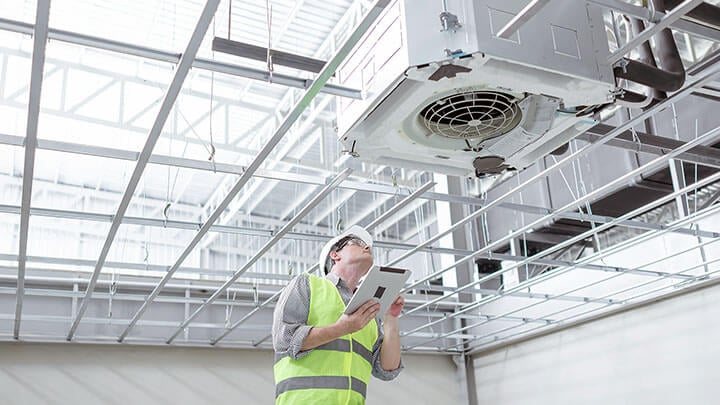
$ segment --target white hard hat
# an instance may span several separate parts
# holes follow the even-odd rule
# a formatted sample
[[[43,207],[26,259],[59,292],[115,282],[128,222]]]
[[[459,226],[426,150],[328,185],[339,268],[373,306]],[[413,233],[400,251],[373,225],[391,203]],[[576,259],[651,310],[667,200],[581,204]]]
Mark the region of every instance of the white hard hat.
[[[325,274],[329,273],[333,264],[330,255],[331,251],[340,240],[348,236],[353,236],[363,240],[372,249],[373,240],[370,234],[362,227],[357,225],[354,225],[330,240],[323,246],[318,260],[318,264],[321,271]]]

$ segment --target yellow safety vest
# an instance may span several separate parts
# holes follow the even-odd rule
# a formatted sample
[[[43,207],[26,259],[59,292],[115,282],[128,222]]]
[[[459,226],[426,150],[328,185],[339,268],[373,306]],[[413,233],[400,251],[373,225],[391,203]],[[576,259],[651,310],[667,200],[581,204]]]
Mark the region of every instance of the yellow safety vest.
[[[338,404],[365,404],[366,389],[372,372],[372,350],[378,338],[377,323],[373,320],[362,329],[354,333],[346,335],[313,349],[310,353],[296,361],[288,355],[275,355],[274,374],[276,389],[276,404],[308,405],[313,404],[331,405]],[[308,325],[317,326],[324,326],[334,324],[343,313],[345,305],[335,285],[325,278],[309,275],[310,299]]]

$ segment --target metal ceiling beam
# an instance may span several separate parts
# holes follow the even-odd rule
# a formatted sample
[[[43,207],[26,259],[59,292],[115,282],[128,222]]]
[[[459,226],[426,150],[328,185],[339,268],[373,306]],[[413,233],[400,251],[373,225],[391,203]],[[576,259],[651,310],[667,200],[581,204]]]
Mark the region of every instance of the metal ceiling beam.
[[[645,29],[609,56],[607,60],[608,64],[612,64],[623,58],[625,54],[634,49],[641,44],[648,40],[654,35],[665,28],[669,28],[671,24],[683,17],[688,12],[704,1],[702,0],[685,0],[651,27]]]
[[[638,284],[601,296],[599,302],[587,301],[552,312],[544,315],[546,318],[584,306],[595,304],[601,304],[601,306],[558,320],[553,323],[558,324],[594,312],[608,308],[611,304],[603,303],[603,301],[611,300],[613,304],[622,304],[621,308],[627,304],[628,299],[616,299],[608,298],[637,288],[664,280],[661,276],[654,279]],[[428,341],[424,341],[418,345],[425,345],[439,339],[446,338],[452,334],[461,333],[469,329],[479,327],[492,321],[503,319],[502,317],[527,309],[531,308],[548,300],[542,300],[511,310],[499,315],[496,319],[490,319],[456,329],[450,332],[442,334]],[[512,325],[500,330],[496,330],[489,334],[479,336],[477,340],[493,336],[493,343],[500,339],[497,333],[515,329],[520,325]],[[713,259],[681,270],[671,274],[676,275],[684,273],[693,269],[705,266],[720,261],[720,259]],[[577,288],[562,294],[563,295],[604,282],[620,275],[620,274],[607,279],[594,282]],[[552,324],[546,324],[532,329],[529,331],[522,331],[509,336],[502,337],[505,338],[529,333],[534,330],[548,328]],[[669,286],[664,286],[657,290],[661,290],[667,288],[676,288],[682,285],[683,281]],[[691,278],[690,282],[705,278],[714,271],[700,277],[696,276]],[[410,347],[405,350],[411,350],[414,347]],[[418,332],[407,333],[413,335]],[[693,247],[690,249],[695,249],[698,247]],[[639,295],[645,295],[645,293]]]
[[[316,98],[310,106],[311,113],[299,127],[295,132],[296,136],[292,139],[284,144],[282,149],[277,152],[274,157],[276,161],[286,157],[291,152],[296,152],[295,143],[303,139],[307,149],[313,145],[307,141],[315,137],[308,137],[303,134],[309,130],[310,126],[317,117],[327,106],[333,99],[325,96],[318,104]],[[251,186],[256,189],[248,192],[242,198],[234,203],[231,207],[239,207],[244,205],[251,197],[255,198],[255,205],[250,205],[244,212],[252,212],[258,203],[274,189],[274,184],[256,183]],[[275,112],[279,117],[282,113],[287,103],[292,104],[294,95],[293,91],[287,91],[278,104]],[[327,45],[333,37],[331,33],[326,39],[321,47],[313,56],[316,56],[327,47]],[[232,220],[235,213],[232,209],[221,220]],[[298,11],[301,3],[297,3],[293,9],[293,13]],[[255,193],[254,191],[259,189],[265,185],[265,190],[261,193]],[[280,30],[280,39],[287,26]],[[203,242],[206,247],[213,239]],[[232,184],[232,178],[225,179]],[[288,20],[287,25],[291,22]]]
[[[139,153],[125,150],[103,147],[40,139],[37,146],[38,149],[57,151],[61,152],[116,159],[134,161],[138,159]],[[149,158],[149,163],[197,170],[235,174],[243,174],[245,166],[216,162],[214,168],[212,162],[201,160],[154,154]],[[278,171],[274,170],[258,169],[255,173],[256,177],[274,180],[295,182],[312,185],[324,185],[324,180],[323,176]],[[398,188],[392,185],[379,184],[353,180],[347,180],[338,188],[377,193],[406,196],[412,192],[404,187]],[[451,195],[426,191],[422,198],[432,200],[479,206],[485,205],[486,200],[471,196]],[[0,133],[0,144],[16,146],[22,146],[24,138]],[[253,157],[258,151],[253,151]]]
[[[280,43],[290,26],[294,21],[295,17],[304,4],[305,0],[298,0],[294,2],[293,9],[288,13],[284,23],[274,34],[275,43]],[[320,48],[321,52],[327,43],[335,36],[333,34],[347,17],[353,13],[353,9],[359,8],[354,5],[345,10],[345,14],[341,17],[336,26],[327,36]],[[254,82],[249,81],[239,93],[239,98],[245,98],[245,95],[248,94],[253,86]],[[281,121],[282,116],[286,115],[288,111],[283,111],[277,118],[277,122],[269,116],[265,121],[271,125],[275,125]],[[291,92],[287,91],[283,96],[277,104],[276,102],[276,110],[285,104],[287,97]],[[237,138],[234,144],[249,134],[256,134],[257,132],[246,131]],[[319,51],[312,56],[318,56]],[[230,31],[228,34],[228,39],[230,39]]]
[[[574,201],[557,210],[556,213],[560,213],[591,199],[593,194],[601,194],[603,189],[612,187],[616,184],[621,184],[628,179],[646,170],[652,170],[656,167],[672,159],[674,155],[682,152],[709,139],[716,138],[720,130],[720,126],[665,156],[661,156],[650,162]],[[496,277],[505,272],[510,271],[529,263],[533,259],[547,255],[615,225],[614,221],[589,230],[566,241],[543,251],[529,258],[481,278],[472,283],[460,287],[451,294],[437,298],[417,308],[418,310],[447,298],[464,290]],[[554,218],[555,212],[539,219],[480,249],[471,255],[457,261],[452,265],[433,274],[429,277],[434,278],[454,268],[459,264],[491,251],[495,246],[532,228],[535,224],[543,223]],[[656,200],[617,218],[617,222],[631,218],[687,192],[720,179],[720,172],[699,181],[693,185]],[[463,310],[463,314],[469,308],[476,308],[488,301],[481,300]],[[587,263],[590,259],[584,258],[579,263]],[[564,273],[559,271],[551,273],[555,275]],[[525,281],[520,285],[526,285]]]
[[[265,166],[270,169],[278,169],[282,164],[279,160],[284,159],[292,152],[303,156],[316,140],[320,133],[309,136],[304,134],[310,131],[310,127],[318,116],[334,98],[324,97],[318,102],[319,98],[313,99],[308,107],[310,113],[287,140],[283,143],[282,147],[275,151],[272,162]],[[245,213],[252,213],[258,205],[274,190],[276,183],[255,181],[241,198],[234,201],[219,220],[223,224],[232,221],[242,206]],[[313,54],[312,59],[318,61],[324,52],[334,47],[334,40],[338,31],[343,25],[339,22],[326,37],[320,46]],[[280,123],[280,117],[285,115],[285,109],[289,109],[294,103],[296,92],[288,90],[277,104],[275,113]],[[218,189],[222,193],[212,196],[209,200],[211,208],[215,202],[214,197],[223,197],[223,189],[229,189],[234,182],[233,178],[229,176],[222,180]],[[348,20],[352,16],[358,14],[358,2],[346,10],[340,21]],[[280,29],[275,41],[279,42],[292,21],[289,16],[284,26]],[[211,235],[203,241],[202,247],[208,247],[214,240],[215,235]],[[294,15],[302,6],[302,1],[296,3],[290,14]],[[276,124],[274,120],[267,120],[272,124],[268,128],[271,134]],[[296,143],[301,141],[304,146],[296,147]],[[271,57],[271,63],[275,63],[275,58]],[[214,40],[213,49],[217,45]],[[252,136],[258,137],[257,133]]]
[[[533,211],[532,214],[543,215],[554,214],[556,219],[566,219],[583,222],[589,222],[602,223],[613,222],[619,226],[635,229],[652,230],[661,229],[661,225],[635,220],[619,220],[615,217],[609,216],[592,214],[581,212],[575,212],[555,213],[551,209],[512,203],[505,203],[500,206],[515,211],[526,212]],[[674,233],[687,235],[713,238],[718,236],[718,232],[705,231],[698,229],[675,229]],[[569,235],[561,240],[552,241],[552,243],[561,243],[571,237]],[[525,237],[529,240],[529,235]]]
[[[77,329],[90,301],[94,287],[124,216],[151,156],[152,151],[159,137],[182,87],[186,77],[190,70],[198,50],[221,0],[208,0],[202,12],[188,44],[176,68],[175,73],[164,97],[157,116],[142,151],[139,156],[136,165],[112,223],[106,239],[104,243],[93,274],[77,314],[68,333],[67,340],[71,340]]]
[[[696,90],[695,95],[702,97],[704,97],[713,101],[720,101],[720,91],[716,89],[705,87]]]
[[[83,220],[98,222],[112,222],[113,216],[109,214],[102,214],[78,211],[41,208],[31,208],[30,216],[37,216]],[[167,221],[152,217],[142,217],[126,216],[123,220],[123,224],[170,228],[195,231],[203,225],[199,222],[176,220]],[[209,232],[271,237],[272,231],[242,226],[227,226],[213,225]],[[598,223],[605,223],[617,219],[610,216],[604,216],[573,212],[559,214],[558,218],[570,219],[583,222],[590,221]],[[514,211],[525,212],[540,215],[545,215],[551,213],[551,209],[507,202],[503,202],[500,207]],[[659,229],[659,225],[635,220],[626,220],[618,223],[619,226],[646,230]],[[716,233],[699,229],[676,229],[674,233],[705,237],[717,237]],[[314,233],[300,232],[290,232],[290,239],[311,240],[320,240],[328,239]],[[423,247],[420,251],[449,254],[467,254],[464,250],[452,249],[440,249],[429,247]],[[19,206],[0,204],[0,213],[20,214]],[[379,242],[378,247],[409,249],[409,245]],[[436,193],[424,192],[422,198],[432,200],[429,196]],[[570,238],[568,236],[552,243],[558,243]],[[21,137],[13,137],[13,141],[24,139]],[[313,177],[314,181],[320,182],[317,177]],[[38,140],[41,147],[44,141]],[[0,143],[4,142],[0,134]],[[287,176],[294,176],[291,172]],[[350,222],[359,223],[359,220]],[[202,165],[207,162],[201,161]]]
[[[310,113],[298,126],[293,132],[294,137],[285,142],[280,149],[274,153],[272,163],[267,168],[272,169],[276,169],[284,162],[282,162],[293,149],[296,142],[313,137],[307,137],[305,133],[311,131],[313,122],[322,111],[328,104],[333,99],[329,97],[324,97],[318,106],[317,99],[313,99],[308,106]],[[221,217],[218,221],[222,224],[232,221],[237,213],[251,198],[255,198],[256,202],[260,201],[272,191],[272,185],[266,187],[265,191],[261,193],[257,191],[266,184],[256,180],[244,194],[238,199],[232,202],[227,211]],[[207,200],[209,205],[206,209],[211,209],[216,201],[220,201],[224,198],[225,190],[229,190],[236,180],[231,176],[227,176],[221,180],[216,192]],[[292,103],[294,92],[288,90],[282,98],[273,114],[280,116],[283,109],[286,103]],[[267,128],[270,130],[268,134],[259,135],[256,133],[251,136],[262,139],[265,136],[269,136],[274,129],[272,125]],[[214,238],[212,236],[203,241],[203,247],[207,246],[213,242]],[[251,213],[257,205],[254,205],[244,210]],[[313,146],[309,144],[306,148]],[[269,121],[274,123],[274,119]]]
[[[46,48],[48,37],[48,29],[50,0],[38,0],[37,5],[32,58],[30,77],[30,86],[26,132],[24,164],[20,219],[18,265],[18,276],[13,337],[18,340],[22,315],[25,271],[27,255],[27,245],[28,239],[35,157],[35,153],[37,146],[37,134],[40,109],[43,74],[45,64]]]
[[[610,298],[639,287],[651,284],[667,278],[664,276],[659,276],[642,283],[606,294],[599,297],[591,298],[587,299],[576,305],[564,308],[544,315],[546,317],[552,317],[556,315],[581,306],[591,304],[601,304],[605,307],[612,305],[626,305],[627,299],[617,299]],[[672,273],[668,273],[668,277],[672,277],[685,276],[686,278],[674,285],[696,281],[704,276],[696,276],[685,274],[688,271],[706,266],[714,262],[720,261],[720,257],[709,261],[706,260],[700,263]],[[556,294],[550,295],[553,299],[561,297],[568,297],[571,293],[594,286],[624,275],[624,273],[618,273],[607,278],[591,282],[564,292],[560,294]],[[497,316],[498,319],[534,307],[550,300],[550,298],[537,297],[543,299],[511,310]],[[704,242],[700,242],[696,245],[674,254],[681,254],[698,249],[702,249],[706,245],[719,242],[717,239]],[[470,325],[453,331],[458,332],[481,326],[495,320],[496,319],[488,319],[488,320]],[[672,256],[672,255],[648,262],[642,265],[642,267],[652,266],[665,260]],[[643,235],[627,244],[631,246],[645,240],[649,239],[647,235]],[[610,253],[602,252],[593,256],[596,257],[605,257]],[[666,232],[659,232],[652,235],[653,237]],[[504,329],[508,330],[516,328],[516,326]],[[618,249],[612,250],[615,253]],[[494,331],[493,334],[497,333],[499,331]],[[429,342],[423,342],[424,345]]]
[[[318,214],[311,221],[312,224],[317,225],[323,220],[329,216],[340,206],[350,200],[350,198],[356,194],[357,190],[352,190],[349,192],[344,193],[336,198],[336,206],[329,206]],[[350,222],[354,223],[359,223],[363,217],[357,218]],[[414,175],[415,171],[414,171],[409,175],[405,178],[410,178]],[[389,200],[392,196],[387,194],[385,201]]]
[[[660,20],[667,15],[661,10],[654,10],[652,11],[647,8],[638,6],[619,0],[586,0],[588,3],[620,12],[627,15],[641,19],[645,21],[654,22]],[[704,25],[681,19],[670,24],[670,28],[691,34],[716,42],[720,42],[720,31]]]
[[[60,298],[70,299],[75,298],[81,298],[82,293],[69,290],[40,288],[26,287],[26,295],[30,296]],[[106,300],[112,298],[112,300],[132,302],[144,301],[146,297],[143,294],[98,292],[93,297],[98,300]],[[183,304],[202,305],[205,301],[205,296],[187,297],[180,297],[164,296],[157,298],[157,302],[172,304]],[[227,306],[247,308],[255,308],[256,306],[252,299],[246,299],[244,300],[217,300],[212,304],[216,306]],[[9,295],[15,295],[15,288],[0,287],[0,294]],[[173,327],[177,326],[177,321],[168,321],[164,326]],[[115,319],[112,321],[126,325],[127,321]],[[67,316],[62,318],[66,321],[72,320]],[[199,324],[193,324],[193,327],[204,327]],[[225,324],[221,326],[212,326],[218,328],[225,328]],[[84,318],[85,323],[88,318]],[[140,320],[139,324],[144,323]]]
[[[648,299],[629,303],[622,306],[593,315],[589,314],[607,309],[604,306],[557,320],[558,327],[550,329],[544,328],[536,328],[501,337],[492,337],[492,342],[476,345],[467,355],[473,355],[507,346],[555,332],[578,326],[590,322],[630,311],[657,301],[681,296],[705,288],[718,285],[720,278],[714,277],[707,280],[693,285],[689,287],[680,288],[676,285],[666,286],[661,287],[646,293],[642,293],[630,299],[634,299],[653,294],[669,288],[674,290],[661,296],[653,296]],[[720,270],[716,270],[707,275],[709,276],[717,274]],[[584,315],[590,315],[585,318],[574,319]]]
[[[332,98],[325,96],[319,105],[313,103],[311,114],[293,131],[296,136],[293,140],[284,144],[282,148],[274,153],[274,162],[266,166],[267,169],[276,169],[284,163],[278,160],[285,159],[290,152],[298,152],[303,155],[311,146],[317,136],[312,133],[309,137],[307,133],[312,131],[312,124],[319,113],[327,107]],[[245,206],[244,213],[252,213],[257,207],[267,196],[271,194],[274,188],[275,182],[268,183],[257,180],[243,194],[240,198],[234,200],[219,219],[220,225],[225,225],[233,221],[238,212]],[[215,239],[215,235],[210,235],[200,244],[204,248],[210,246]],[[234,179],[229,176],[222,180],[222,183],[226,182],[230,185],[234,183]],[[303,146],[297,147],[294,144],[299,140],[304,140]],[[213,201],[213,195],[208,201]],[[265,191],[260,189],[265,186]],[[222,185],[218,188],[222,191]],[[250,204],[246,206],[247,202],[251,202]]]
[[[682,162],[676,159],[671,159],[669,163],[669,169],[674,192],[675,191],[686,188],[687,185]],[[686,194],[676,195],[675,202],[679,217],[682,218],[689,214],[690,208]]]
[[[227,39],[220,37],[215,37],[212,42],[212,50],[240,57],[264,62],[270,60],[271,63],[313,73],[319,73],[325,64],[325,61],[286,52],[275,49],[270,49],[255,45]]]
[[[412,214],[417,210],[422,209],[423,204],[426,204],[426,201],[416,201],[411,204],[405,207],[401,210],[397,212],[394,218],[390,221],[385,223],[381,226],[379,226],[378,233],[385,231],[391,227],[391,226]]]
[[[663,226],[657,224],[635,220],[621,220],[616,217],[595,215],[594,214],[576,213],[567,213],[559,214],[558,217],[568,219],[587,222],[588,221],[601,224],[612,222],[618,226],[634,229],[649,230],[659,230],[663,228]],[[698,229],[674,229],[673,233],[692,236],[714,238],[720,236],[717,232]]]
[[[87,284],[89,279],[33,276],[26,278],[26,283],[31,282],[35,285],[31,293],[26,286],[26,295],[47,296],[65,298],[82,297],[81,292],[68,290],[67,286]],[[470,292],[487,296],[494,295],[501,295],[526,298],[537,300],[554,300],[574,302],[598,302],[608,304],[620,304],[619,300],[603,299],[595,297],[545,294],[519,291],[507,294],[501,291],[486,289],[474,289]],[[278,296],[282,289],[273,292],[258,290],[259,297],[270,297],[267,301],[258,306],[251,298],[255,291],[249,288],[228,288],[226,292],[243,294],[244,301],[224,300],[218,299],[212,303],[216,305],[253,306],[253,312],[261,309],[274,300]],[[119,292],[113,296],[119,300],[134,301],[142,301],[146,299],[145,291],[155,287],[156,283],[124,280],[117,287],[127,292]],[[165,288],[175,291],[192,291],[205,294],[209,291],[215,291],[219,286],[219,282],[208,281],[202,284],[167,284]],[[205,302],[205,296],[191,297],[169,296],[159,296],[155,301],[160,302],[181,304],[188,303],[201,304]],[[644,274],[652,273],[653,277],[674,278],[686,281],[692,281],[697,276],[683,274],[646,271]],[[453,291],[452,287],[428,286],[422,286],[422,290],[439,291]],[[413,312],[413,314],[422,317],[443,317],[447,314],[428,312]],[[0,283],[17,283],[17,276],[0,276]],[[414,300],[407,297],[408,309],[425,303],[419,300]],[[0,287],[0,293],[15,295],[15,288]],[[114,282],[109,280],[98,280],[97,285],[108,287]],[[100,299],[108,298],[110,293],[95,293],[93,298]],[[478,315],[458,315],[465,319],[476,319]],[[241,323],[253,314],[248,313],[237,324]],[[57,286],[56,290],[45,288],[46,285]],[[617,269],[612,269],[612,273],[621,274]],[[0,266],[5,271],[10,266]],[[257,277],[262,276],[254,273],[250,276]],[[38,271],[46,271],[49,269],[34,269]],[[640,271],[627,270],[627,273]],[[412,295],[416,297],[423,292]],[[459,303],[449,303],[453,305],[459,305]],[[133,293],[128,291],[138,291]],[[233,325],[233,329],[238,325]],[[718,241],[707,242],[713,243]]]
[[[114,216],[110,214],[100,214],[87,212],[41,208],[31,208],[30,215],[35,216],[72,219],[99,222],[112,222]],[[125,216],[122,222],[124,224],[165,228],[170,228],[196,231],[203,225],[198,222],[193,222],[174,220],[165,221],[161,219],[153,218]],[[238,226],[225,226],[213,225],[209,231],[233,234],[271,238],[275,232],[271,229],[261,229]],[[314,233],[298,232],[288,232],[288,239],[307,240],[322,242],[329,240],[329,236]],[[432,247],[426,247],[420,251],[438,254],[461,255],[469,254],[469,251],[456,249]],[[413,245],[390,241],[375,241],[375,247],[391,249],[412,249]],[[19,214],[20,206],[6,205],[0,204],[0,213]],[[95,263],[95,261],[85,260],[81,263]],[[162,266],[162,271],[167,270],[167,266]],[[395,213],[394,209],[385,212]],[[385,214],[378,218],[386,218]],[[0,254],[0,258],[5,257]],[[694,231],[693,235],[698,234]]]
[[[236,196],[294,124],[311,101],[330,78],[340,64],[388,4],[390,0],[378,0],[363,19],[358,26],[349,36],[338,52],[331,58],[312,84],[306,91],[255,158],[242,174],[236,183],[228,193],[227,197],[221,202],[186,249],[181,255],[168,273],[171,277],[174,271],[185,259],[199,242],[211,226],[220,216],[224,210]],[[152,294],[134,317],[130,325],[117,340],[122,341],[145,310],[151,301]],[[156,290],[158,294],[162,286],[162,281]]]
[[[446,299],[455,294],[493,278],[505,272],[510,271],[529,263],[534,259],[545,256],[613,226],[617,222],[634,217],[650,210],[696,188],[709,184],[720,179],[720,171],[689,186],[647,204],[619,217],[615,221],[603,224],[574,237],[562,243],[542,251],[527,259],[483,277],[469,284],[459,287],[455,292],[431,301],[417,308],[418,310],[439,301]],[[672,159],[676,153],[681,153],[683,149],[688,149],[695,145],[700,144],[710,138],[717,137],[720,132],[719,126],[679,149],[677,149],[665,156],[661,156],[602,187],[572,202],[557,210],[558,213],[583,203],[591,198],[593,194],[601,194],[603,188],[609,188],[616,184],[620,184],[645,170],[652,170],[656,167]],[[491,251],[494,246],[531,228],[536,223],[541,223],[552,219],[555,214],[550,214],[480,249],[471,255],[457,261],[452,265],[435,273],[433,278],[453,268],[459,264]],[[543,277],[533,279],[533,283],[524,282],[520,285],[536,284],[538,280],[542,281]],[[471,307],[476,308],[488,301],[479,300]],[[587,263],[591,262],[592,257],[585,257],[578,263]],[[552,272],[553,276],[561,274],[568,270]],[[667,232],[666,227],[655,232]]]
[[[621,133],[607,143],[608,145],[618,147],[636,152],[644,152],[659,155],[663,155],[669,150],[675,149],[683,145],[685,142],[662,136],[650,135],[641,132],[626,130]],[[677,156],[678,159],[685,161],[713,167],[720,168],[720,149],[706,146],[699,145]],[[598,124],[576,138],[582,140],[589,142],[595,142],[617,128],[603,124]]]
[[[401,209],[416,199],[421,197],[424,193],[436,184],[433,182],[428,182],[419,187],[415,192],[405,198],[364,227],[368,232],[372,232],[375,227],[389,218]],[[282,289],[266,300],[260,305],[241,318],[219,336],[216,338],[211,340],[211,345],[215,345],[222,340],[261,309],[278,298],[282,291]],[[312,273],[318,270],[319,265],[315,264],[307,273]]]
[[[175,64],[180,62],[182,55],[141,46],[57,29],[50,29],[48,37],[52,40],[60,41],[76,45],[84,46]],[[313,80],[300,78],[274,72],[272,73],[262,70],[205,59],[197,58],[192,63],[192,67],[266,82],[271,80],[274,84],[303,89],[311,88]],[[34,32],[34,25],[18,21],[0,18],[0,29],[30,35]],[[362,93],[358,90],[332,84],[328,84],[319,91],[329,94],[356,99],[362,99]]]
[[[706,216],[720,211],[720,207],[715,207],[714,210],[709,209],[703,212],[697,212],[683,220],[678,221],[657,231],[650,231],[637,238],[619,244],[598,253],[579,260],[579,264],[585,264],[594,262],[618,250],[633,246],[641,241],[667,233],[672,229],[680,227]],[[456,293],[479,284],[490,279],[529,263],[533,259],[544,256],[562,248],[575,241],[570,239],[567,244],[561,244],[545,250],[529,258],[481,278],[474,282],[461,287],[449,295],[428,302],[413,309],[419,310],[449,297]],[[621,216],[619,220],[633,217],[655,207],[673,200],[676,196],[701,186],[720,180],[720,172],[711,176],[681,190],[647,204]],[[529,279],[508,290],[504,291],[506,294],[521,290],[566,273],[577,266],[573,266],[553,271],[547,274]],[[447,316],[454,317],[497,300],[503,296],[494,296],[480,299]],[[590,230],[572,239],[578,239],[586,237],[592,233],[608,229],[613,224],[605,224]],[[420,330],[438,323],[430,322],[413,330]],[[667,157],[658,157],[653,162],[672,159],[672,153]],[[720,132],[719,126],[714,132]],[[485,250],[481,248],[478,252]],[[443,269],[440,273],[447,270]],[[650,166],[651,162],[646,165]]]
[[[208,298],[205,303],[198,307],[195,312],[185,319],[174,333],[168,338],[167,343],[169,344],[202,312],[240,277],[246,272],[266,253],[277,243],[280,242],[284,235],[288,232],[308,214],[313,209],[351,173],[352,169],[347,169],[342,172],[326,186],[310,201],[284,226],[276,232],[272,238],[261,247],[255,255],[251,258],[229,279]],[[120,341],[127,335],[127,331],[120,337]]]
[[[27,261],[33,263],[52,264],[66,266],[76,266],[91,267],[95,265],[96,261],[89,259],[67,258],[39,256],[28,256]],[[168,266],[164,265],[139,263],[121,262],[111,262],[107,261],[105,266],[106,268],[136,270],[134,276],[138,276],[138,271],[143,272],[152,272],[163,275],[167,272]],[[224,279],[230,275],[232,275],[232,271],[228,269],[210,270],[205,268],[191,267],[183,267],[178,271],[181,273],[187,273],[191,275],[199,275],[211,277],[216,277]],[[287,281],[289,276],[280,274],[260,273],[248,273],[245,278],[252,279],[259,279]],[[17,255],[7,254],[0,254],[0,260],[13,261],[17,259]],[[156,279],[162,277],[157,275],[149,275],[147,276]],[[82,274],[90,274],[89,272],[79,271],[75,272]]]
[[[705,208],[709,207],[714,204],[719,200],[720,200],[720,190],[717,190],[713,195],[709,197],[707,201],[700,207],[697,208],[700,210],[705,209]]]
[[[426,191],[435,186],[436,182],[430,181],[421,186],[408,196],[396,204],[391,208],[385,211],[378,217],[365,226],[368,231],[373,230],[380,224],[386,221],[417,199],[420,198],[424,198]]]
[[[148,107],[142,109],[133,116],[121,122],[126,125],[130,125],[135,120],[144,114],[162,100],[163,95],[160,87],[164,87],[168,84],[150,80],[146,80],[136,76],[119,72],[109,72],[100,68],[51,57],[46,59],[46,63],[56,66],[45,73],[46,78],[54,72],[60,72],[63,74],[62,83],[62,91],[65,92],[68,86],[68,81],[67,72],[71,70],[75,72],[89,73],[106,77],[112,80],[119,80],[122,84],[127,83],[131,83],[157,90],[159,94],[157,98],[152,100],[142,100],[150,103]],[[218,103],[227,104],[256,110],[269,113],[273,111],[272,108],[253,103],[254,100],[248,100],[214,94],[213,99]],[[31,55],[25,51],[4,47],[0,47],[0,53],[7,54],[29,59]],[[206,98],[210,99],[210,93],[204,91],[193,89],[183,89],[180,95]],[[230,86],[237,85],[231,80],[221,80],[216,78],[216,82],[224,82],[223,84]],[[61,111],[66,111],[65,107],[61,107]],[[11,97],[6,96],[5,99],[11,99]],[[171,71],[169,66],[166,71]],[[65,103],[64,99],[61,103]]]
[[[550,0],[532,0],[504,26],[497,32],[496,36],[500,38],[508,39],[523,25],[539,12]]]
[[[676,289],[682,285],[681,282],[668,286],[664,286],[649,292],[644,292],[633,297],[620,299],[615,299],[612,301],[623,305],[614,311],[624,311],[630,301],[638,297],[654,293],[667,288],[671,288]],[[604,299],[636,289],[663,280],[663,276],[627,287],[621,290],[614,291],[601,297]],[[602,310],[607,309],[608,305],[606,304],[581,313],[577,313],[565,318],[557,320],[556,324],[561,324],[571,319],[586,315],[590,313]],[[681,275],[693,269],[707,266],[710,264],[720,261],[720,259],[714,259],[671,273],[674,276]],[[581,303],[576,305],[564,308],[546,315],[547,316],[552,316],[575,309],[588,304],[589,303]],[[541,327],[523,331],[507,336],[503,336],[503,340],[519,335],[526,335],[537,329],[545,329],[548,325],[544,325]],[[496,333],[507,331],[517,327],[510,327],[479,337],[480,339],[489,337],[493,337],[493,342],[497,342]],[[593,285],[604,282],[615,277],[610,278],[587,284],[565,293],[567,294],[580,289],[587,288]],[[713,273],[720,272],[720,270],[697,276],[693,276],[687,281],[691,282],[706,278]],[[694,250],[711,243],[716,243],[717,240],[700,243],[698,246],[691,247],[687,250]],[[537,304],[535,303],[505,313],[509,314],[532,307]],[[474,346],[472,352],[476,351],[479,346]],[[473,325],[473,327],[479,326],[483,323]],[[666,259],[664,258],[655,262]]]
[[[79,292],[67,288],[75,284],[86,285],[90,278],[80,277],[88,274],[74,275],[70,277],[60,275],[65,272],[73,275],[72,271],[45,268],[31,269],[40,274],[47,272],[57,276],[26,276],[27,283],[32,284],[34,288],[38,289],[48,286],[53,286],[68,297],[78,296]],[[178,293],[189,291],[201,295],[218,288],[225,279],[220,280],[185,280],[166,284],[166,291],[176,295],[162,296],[163,299],[174,299],[183,300],[189,298],[178,295]],[[141,276],[129,276],[133,278],[125,278],[121,281],[114,281],[110,279],[98,279],[97,286],[108,287],[114,282],[118,283],[118,290],[124,291],[124,294],[131,295],[130,291],[137,291],[137,296],[142,298],[141,302],[146,299],[145,291],[150,291],[157,285],[152,279],[157,277]],[[237,287],[229,288],[227,292],[241,294],[247,297],[252,297],[255,291],[248,282],[247,288]],[[0,284],[8,284],[16,282],[18,276],[0,274]],[[256,290],[260,296],[272,296],[280,286],[272,285],[265,286],[274,290]],[[253,273],[248,275],[248,279],[263,276],[262,274]],[[10,270],[12,266],[0,266],[0,270]],[[287,282],[290,278],[286,276],[278,279]],[[137,281],[148,279],[148,281]],[[228,274],[233,273],[228,270]],[[216,302],[225,302],[221,300]]]

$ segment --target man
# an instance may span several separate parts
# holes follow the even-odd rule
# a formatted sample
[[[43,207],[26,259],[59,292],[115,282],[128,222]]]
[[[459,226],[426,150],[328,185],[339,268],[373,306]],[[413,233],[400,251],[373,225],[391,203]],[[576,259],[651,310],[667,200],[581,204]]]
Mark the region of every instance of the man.
[[[282,293],[275,309],[272,332],[275,355],[274,371],[276,387],[276,404],[364,404],[367,384],[371,374],[382,380],[393,380],[402,369],[398,320],[404,301],[400,295],[385,315],[381,326],[376,318],[380,305],[369,300],[351,315],[344,314],[344,310],[360,280],[373,265],[372,238],[366,230],[356,225],[327,242],[321,251],[318,264],[325,277],[302,274],[293,279]]]

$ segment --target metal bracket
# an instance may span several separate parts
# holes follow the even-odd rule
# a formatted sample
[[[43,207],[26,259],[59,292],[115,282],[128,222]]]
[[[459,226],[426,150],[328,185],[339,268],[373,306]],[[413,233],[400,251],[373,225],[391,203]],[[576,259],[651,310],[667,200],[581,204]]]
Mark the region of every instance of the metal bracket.
[[[621,58],[612,65],[613,68],[618,67],[622,69],[623,71],[623,73],[627,73],[627,67],[629,63],[629,61],[625,58]]]
[[[440,13],[439,17],[441,22],[442,28],[440,32],[452,31],[455,33],[458,29],[462,28],[462,24],[459,21],[457,16],[449,12],[445,11]]]

